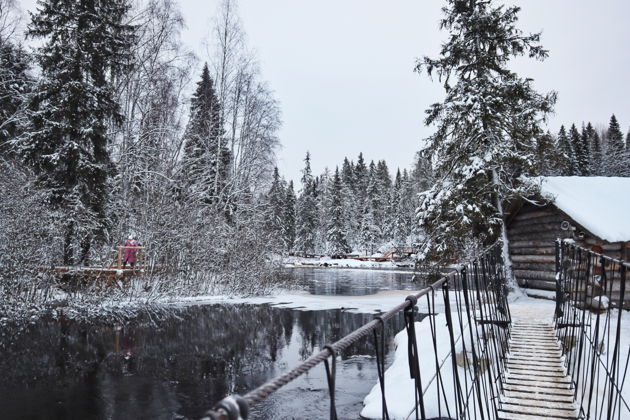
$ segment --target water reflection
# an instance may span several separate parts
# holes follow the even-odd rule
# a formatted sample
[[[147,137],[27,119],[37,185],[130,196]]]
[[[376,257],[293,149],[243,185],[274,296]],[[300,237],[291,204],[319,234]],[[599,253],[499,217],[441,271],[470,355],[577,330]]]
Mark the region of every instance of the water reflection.
[[[292,268],[290,272],[311,294],[320,295],[341,295],[350,296],[374,294],[382,290],[418,290],[418,284],[411,282],[412,272],[406,272],[399,269],[389,271],[364,269],[358,270],[331,268]]]
[[[0,371],[4,375],[0,384],[0,417],[4,419],[173,419],[198,418],[209,405],[229,393],[244,393],[292,367],[328,343],[333,342],[372,319],[372,315],[347,313],[340,311],[298,311],[267,306],[223,305],[184,308],[168,319],[155,323],[147,316],[126,326],[92,325],[52,320],[40,322],[17,335],[5,330],[0,340]],[[294,382],[254,410],[254,418],[322,418],[328,410],[327,390],[323,366],[318,366],[307,375]],[[362,400],[376,380],[372,343],[362,339],[342,353],[338,368],[339,408],[341,418],[357,418]],[[401,319],[396,319],[387,330],[388,340],[403,327]]]

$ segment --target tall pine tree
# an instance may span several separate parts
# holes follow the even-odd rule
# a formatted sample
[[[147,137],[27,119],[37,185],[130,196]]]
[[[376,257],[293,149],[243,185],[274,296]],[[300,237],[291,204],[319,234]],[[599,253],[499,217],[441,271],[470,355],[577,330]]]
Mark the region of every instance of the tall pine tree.
[[[588,139],[584,139],[573,123],[569,132],[569,134],[571,143],[574,154],[574,158],[576,167],[575,175],[582,176],[587,176],[589,170],[588,166],[589,158],[588,149],[589,147],[587,143]]]
[[[108,126],[111,122],[120,123],[121,117],[113,90],[113,79],[124,69],[128,59],[133,28],[123,23],[129,7],[126,0],[81,0],[45,0],[40,2],[28,31],[29,36],[42,40],[36,56],[41,68],[41,77],[33,95],[30,134],[22,143],[22,152],[37,174],[37,184],[48,192],[50,205],[60,214],[64,228],[63,261],[67,264],[75,263],[75,251],[80,248],[79,260],[85,263],[94,239],[104,239],[109,222],[107,207],[110,189],[108,180],[112,173],[109,150]]]
[[[267,213],[266,226],[273,238],[276,238],[279,246],[283,238],[283,231],[284,225],[283,221],[285,209],[286,192],[277,167],[275,167],[273,174],[272,183],[267,195]]]
[[[405,209],[403,205],[403,193],[404,195],[402,175],[398,168],[390,194],[389,205],[389,213],[390,215],[388,229],[395,244],[399,245],[404,243],[406,237],[405,214]]]
[[[557,145],[560,152],[559,175],[568,176],[572,176],[577,175],[577,162],[576,160],[573,146],[564,126],[563,124],[560,129],[557,138]]]
[[[417,70],[424,70],[431,76],[436,74],[443,83],[446,93],[445,101],[432,105],[427,111],[426,125],[437,124],[437,132],[428,139],[427,152],[434,158],[437,181],[431,189],[422,194],[422,202],[419,209],[419,220],[427,235],[426,241],[422,244],[421,256],[435,260],[455,257],[464,251],[465,239],[472,236],[477,243],[489,244],[503,236],[504,256],[508,259],[504,223],[503,203],[532,193],[520,181],[520,175],[530,173],[534,160],[535,138],[542,133],[539,123],[552,108],[556,94],[541,95],[534,91],[531,79],[521,78],[510,69],[509,60],[514,57],[523,55],[542,60],[548,53],[539,44],[540,34],[523,34],[516,26],[519,8],[499,5],[489,0],[448,0],[440,26],[448,32],[448,39],[442,46],[440,57],[436,59],[425,58],[418,63]],[[512,273],[508,266],[506,276],[511,279]]]
[[[326,235],[328,246],[328,252],[332,254],[343,254],[347,253],[352,249],[348,246],[347,235],[347,226],[342,198],[343,198],[342,191],[343,187],[338,167],[330,183],[329,181],[329,191],[327,195],[328,201],[326,210],[327,218],[327,228]]]
[[[310,153],[307,152],[304,162],[305,166],[302,172],[302,188],[299,199],[297,209],[296,236],[296,248],[301,251],[307,253],[314,253],[316,248],[318,220],[317,197],[317,185],[312,175],[310,164]]]
[[[293,251],[296,238],[296,197],[294,189],[293,181],[291,180],[286,190],[284,204],[282,227],[283,240],[286,250],[290,252]]]
[[[603,164],[607,176],[626,176],[628,172],[627,153],[626,153],[624,141],[620,126],[615,115],[613,114],[610,119],[609,126],[606,135],[606,145],[605,154],[603,158]]]
[[[201,77],[191,101],[190,118],[184,136],[184,153],[181,163],[181,172],[185,190],[186,198],[208,204],[219,203],[226,182],[230,165],[230,151],[226,148],[222,138],[224,134],[221,118],[221,109],[214,84],[206,64],[203,68]]]
[[[536,142],[536,173],[543,176],[556,175],[558,171],[559,159],[559,154],[556,147],[554,139],[550,132],[547,132],[537,137]]]
[[[585,132],[588,139],[588,143],[590,147],[589,172],[592,176],[602,175],[602,153],[601,140],[598,133],[593,127],[591,123],[589,122],[586,127]]]

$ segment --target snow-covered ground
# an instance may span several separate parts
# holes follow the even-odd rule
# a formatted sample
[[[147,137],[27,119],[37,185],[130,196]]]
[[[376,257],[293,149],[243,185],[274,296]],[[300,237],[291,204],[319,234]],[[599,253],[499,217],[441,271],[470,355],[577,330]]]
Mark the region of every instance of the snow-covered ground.
[[[419,368],[422,373],[423,383],[424,407],[427,418],[447,418],[446,405],[444,399],[445,395],[451,411],[455,406],[455,396],[453,392],[453,371],[451,366],[449,334],[446,325],[446,316],[442,312],[435,317],[438,364],[440,365],[441,381],[447,393],[439,392],[438,379],[436,375],[436,361],[430,337],[432,333],[430,323],[428,319],[415,323],[416,336],[418,337]],[[404,329],[396,335],[394,340],[396,348],[393,363],[385,373],[385,393],[388,412],[391,419],[406,419],[414,411],[415,403],[415,391],[414,380],[410,378],[408,356],[408,336]],[[374,419],[380,419],[382,411],[381,407],[381,390],[378,381],[364,400],[364,407],[361,413],[361,418]],[[455,314],[453,319],[455,330],[460,329]],[[462,348],[461,338],[456,345],[459,352]],[[450,417],[454,417],[456,413],[451,413]],[[463,378],[463,368],[461,373]]]

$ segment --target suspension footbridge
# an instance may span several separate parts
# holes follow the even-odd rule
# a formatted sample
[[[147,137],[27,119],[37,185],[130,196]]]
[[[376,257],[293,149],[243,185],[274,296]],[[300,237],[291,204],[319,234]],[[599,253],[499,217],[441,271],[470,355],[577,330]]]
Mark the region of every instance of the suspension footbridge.
[[[338,420],[335,396],[345,391],[336,385],[337,357],[350,345],[360,340],[371,340],[376,350],[377,379],[374,390],[379,398],[370,398],[361,416],[372,419],[477,419],[530,420],[542,418],[559,419],[630,419],[629,392],[624,389],[630,358],[630,318],[624,308],[627,263],[587,250],[569,242],[557,241],[556,246],[556,282],[555,305],[541,304],[532,299],[512,300],[508,296],[500,245],[496,245],[419,292],[409,296],[397,306],[339,340],[324,347],[297,366],[242,396],[232,395],[220,401],[204,415],[203,420],[246,420],[251,408],[296,378],[321,364],[325,370],[330,401],[329,419]],[[397,316],[403,316],[405,328],[398,343],[405,360],[404,378],[396,377],[393,365],[386,370],[384,333],[388,321]]]

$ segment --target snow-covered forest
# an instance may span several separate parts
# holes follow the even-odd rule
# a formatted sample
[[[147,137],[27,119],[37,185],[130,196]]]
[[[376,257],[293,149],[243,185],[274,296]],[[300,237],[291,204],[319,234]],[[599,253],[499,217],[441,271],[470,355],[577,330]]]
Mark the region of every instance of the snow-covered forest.
[[[207,57],[197,57],[181,43],[179,35],[185,24],[176,2],[169,0],[116,0],[107,2],[41,1],[28,21],[21,20],[14,0],[0,0],[0,167],[0,274],[5,295],[20,282],[42,282],[41,267],[110,264],[115,256],[113,249],[132,234],[147,250],[148,265],[167,266],[181,278],[242,284],[240,279],[255,278],[258,286],[276,274],[269,258],[271,233],[266,227],[265,195],[272,175],[281,119],[279,104],[264,79],[255,55],[247,46],[235,2],[227,0],[221,4],[207,48]]]
[[[413,245],[419,241],[420,234],[415,215],[418,194],[432,183],[429,161],[417,152],[412,170],[398,168],[393,178],[385,160],[367,163],[360,152],[356,161],[344,158],[343,163],[335,168],[334,172],[327,169],[317,177],[311,172],[311,155],[307,152],[298,193],[292,181],[287,182],[281,178],[276,168],[267,197],[270,216],[268,224],[280,250],[284,252],[339,254],[355,253],[365,255],[372,255],[384,246]]]
[[[595,128],[591,122],[582,122],[579,130],[573,122],[568,130],[563,124],[555,136],[548,132],[537,139],[536,156],[538,171],[541,175],[578,176],[630,176],[630,131],[624,136],[616,116],[612,115],[608,124],[604,122],[598,123]]]
[[[500,238],[504,204],[532,193],[521,176],[551,175],[630,176],[630,135],[614,114],[608,121],[565,123],[556,135],[546,128],[558,94],[535,92],[531,80],[518,75],[507,67],[511,58],[524,55],[543,61],[549,53],[540,45],[540,34],[525,34],[516,27],[518,8],[495,7],[491,2],[479,2],[470,13],[449,1],[441,27],[450,36],[437,59],[426,57],[416,62],[416,71],[441,81],[446,97],[426,110],[426,124],[435,128],[435,134],[417,145],[415,156],[409,156],[410,167],[391,170],[385,160],[367,162],[360,150],[319,175],[312,172],[308,146],[300,181],[286,180],[277,168],[276,151],[280,143],[281,109],[246,38],[235,0],[223,0],[215,19],[204,56],[195,55],[180,39],[185,23],[175,0],[113,0],[108,2],[40,1],[36,10],[23,20],[15,0],[0,0],[0,274],[5,295],[19,285],[46,282],[41,269],[54,266],[108,265],[114,257],[113,248],[133,234],[147,250],[147,265],[169,267],[187,286],[219,282],[241,292],[258,293],[277,282],[278,256],[290,253],[371,255],[389,246],[420,245],[419,261],[450,261]],[[245,278],[257,287],[247,289]]]

